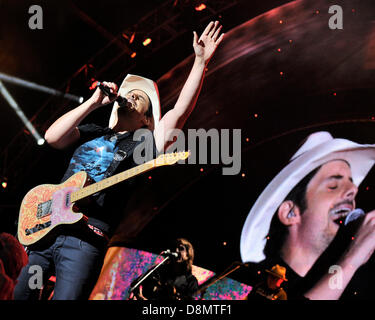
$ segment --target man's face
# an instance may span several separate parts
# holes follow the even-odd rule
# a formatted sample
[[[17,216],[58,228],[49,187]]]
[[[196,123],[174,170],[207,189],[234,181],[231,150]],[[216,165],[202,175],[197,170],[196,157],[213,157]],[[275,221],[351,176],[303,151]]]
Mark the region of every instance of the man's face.
[[[135,121],[142,121],[146,115],[150,105],[150,100],[146,93],[142,90],[134,89],[126,94],[125,97],[128,100],[127,107],[123,107],[118,109],[118,113],[119,117],[123,116],[130,117]]]
[[[150,102],[149,98],[145,92],[141,90],[135,89],[126,94],[125,96],[129,102],[130,102],[131,106],[130,108],[140,113],[144,114],[147,112]]]
[[[301,216],[301,224],[300,226],[304,240],[308,243],[315,249],[319,251],[324,250],[331,242],[335,236],[339,228],[338,221],[355,208],[355,199],[358,189],[353,183],[351,175],[351,170],[347,162],[340,160],[335,160],[324,164],[311,180],[307,187],[306,194],[307,209]]]
[[[188,256],[188,251],[186,245],[185,245],[181,243],[177,246],[176,251],[178,254],[179,252],[179,256],[177,260],[178,263],[182,262],[187,261],[189,257]]]
[[[275,276],[269,275],[268,274],[267,280],[267,284],[270,289],[275,289],[280,288],[284,280],[281,278]]]

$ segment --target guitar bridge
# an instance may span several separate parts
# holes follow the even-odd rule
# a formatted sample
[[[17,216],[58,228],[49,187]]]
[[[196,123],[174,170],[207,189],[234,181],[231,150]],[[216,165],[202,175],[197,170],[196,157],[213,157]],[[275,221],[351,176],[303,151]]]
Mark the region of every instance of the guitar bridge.
[[[43,203],[38,204],[37,210],[37,214],[36,215],[38,219],[42,218],[52,213],[51,209],[52,205],[52,200],[49,200]]]

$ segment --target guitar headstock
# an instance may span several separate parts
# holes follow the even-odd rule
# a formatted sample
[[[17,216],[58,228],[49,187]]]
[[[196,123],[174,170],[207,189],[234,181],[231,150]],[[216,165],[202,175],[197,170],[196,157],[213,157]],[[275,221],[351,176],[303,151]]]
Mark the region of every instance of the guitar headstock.
[[[156,165],[160,166],[165,165],[170,165],[174,164],[178,161],[187,159],[190,155],[190,151],[182,152],[168,153],[160,155],[156,159]]]

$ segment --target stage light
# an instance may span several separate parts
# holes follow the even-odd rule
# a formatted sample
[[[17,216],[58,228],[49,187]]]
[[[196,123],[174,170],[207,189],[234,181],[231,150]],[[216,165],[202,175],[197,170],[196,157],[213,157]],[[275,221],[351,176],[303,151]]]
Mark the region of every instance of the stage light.
[[[39,146],[40,145],[44,144],[44,140],[40,135],[32,124],[27,118],[19,106],[10,94],[3,84],[1,80],[0,81],[0,92],[8,103],[10,105],[17,115],[25,125],[27,130],[32,134]],[[43,139],[43,143],[41,144],[40,143]]]
[[[138,53],[134,52],[130,55],[131,58],[135,58],[137,54]]]
[[[143,42],[143,46],[145,46],[149,45],[152,41],[152,39],[150,38],[146,38]]]
[[[48,87],[44,86],[28,81],[11,76],[1,73],[0,74],[0,80],[7,82],[25,87],[31,89],[47,93],[56,96],[63,97],[67,99],[79,102],[79,101],[83,98],[69,93],[65,93]]]
[[[201,3],[197,5],[196,4],[195,9],[197,11],[202,11],[206,9],[208,7],[203,3]]]
[[[132,44],[134,41],[135,35],[135,31],[131,36],[129,40],[129,44]]]
[[[133,32],[131,36],[130,35],[130,39],[129,37],[126,33],[122,33],[123,38],[124,38],[129,41],[129,44],[132,44],[134,42],[135,36],[135,32]]]
[[[45,143],[45,139],[41,138],[39,140],[38,138],[37,144],[39,145],[43,145]]]
[[[89,88],[89,90],[95,90],[97,86],[98,82],[97,80],[93,79],[91,79],[92,82]]]
[[[4,180],[1,184],[4,189],[7,188],[7,182],[5,181]]]

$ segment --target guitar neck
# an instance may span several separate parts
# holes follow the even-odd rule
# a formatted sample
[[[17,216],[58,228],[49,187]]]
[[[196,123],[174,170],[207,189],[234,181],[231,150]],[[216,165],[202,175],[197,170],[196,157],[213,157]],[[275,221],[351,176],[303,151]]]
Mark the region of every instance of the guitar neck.
[[[70,200],[72,204],[73,203],[96,193],[135,176],[148,171],[156,167],[157,165],[155,160],[152,160],[145,163],[130,169],[117,174],[111,177],[107,178],[83,188],[71,194]]]

